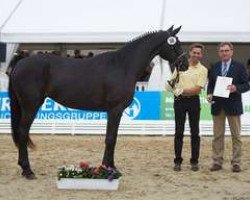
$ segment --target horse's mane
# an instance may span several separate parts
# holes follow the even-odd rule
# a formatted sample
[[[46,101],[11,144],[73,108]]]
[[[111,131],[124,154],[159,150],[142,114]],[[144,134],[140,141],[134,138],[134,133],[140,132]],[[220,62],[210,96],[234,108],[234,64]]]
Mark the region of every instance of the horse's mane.
[[[153,31],[147,32],[131,40],[126,43],[125,44],[120,50],[122,52],[127,51],[129,49],[133,49],[133,46],[135,46],[141,43],[144,43],[148,41],[154,37],[156,37],[160,34],[163,33],[164,35],[165,31],[161,30],[156,30],[158,31]]]
[[[134,44],[142,41],[146,41],[150,39],[152,37],[159,33],[160,33],[164,32],[161,30],[157,30],[159,31],[150,31],[143,34],[135,38],[134,38],[126,43],[125,43],[124,47],[129,46],[132,44]]]
[[[150,31],[143,34],[137,37],[132,39],[133,40],[128,41],[127,44],[134,42],[137,40],[139,41],[142,40],[146,40],[152,37],[153,35],[163,32],[162,30],[157,30],[159,31]]]

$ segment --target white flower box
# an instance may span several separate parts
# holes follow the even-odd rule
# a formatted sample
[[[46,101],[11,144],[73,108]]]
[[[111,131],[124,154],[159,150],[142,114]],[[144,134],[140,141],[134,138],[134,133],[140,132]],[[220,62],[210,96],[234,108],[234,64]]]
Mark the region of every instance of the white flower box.
[[[110,181],[107,179],[90,179],[78,178],[80,179],[74,178],[62,178],[59,180],[57,180],[57,185],[58,189],[77,189],[96,190],[117,190],[119,185],[119,179],[114,179],[111,181]]]

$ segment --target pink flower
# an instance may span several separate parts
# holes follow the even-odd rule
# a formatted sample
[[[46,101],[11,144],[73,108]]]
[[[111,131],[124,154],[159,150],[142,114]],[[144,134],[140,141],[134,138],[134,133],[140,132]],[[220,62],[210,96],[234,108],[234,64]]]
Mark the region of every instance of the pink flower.
[[[98,168],[94,168],[92,172],[94,175],[99,175],[100,169]]]
[[[89,168],[90,164],[89,162],[82,160],[82,162],[81,160],[79,164],[81,168]]]

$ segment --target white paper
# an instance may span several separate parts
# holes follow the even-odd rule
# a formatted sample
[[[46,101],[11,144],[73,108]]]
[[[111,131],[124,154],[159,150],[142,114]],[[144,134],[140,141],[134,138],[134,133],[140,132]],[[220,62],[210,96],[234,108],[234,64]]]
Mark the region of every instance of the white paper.
[[[213,95],[214,96],[228,98],[230,93],[229,89],[228,91],[227,88],[228,86],[232,84],[233,78],[231,77],[218,76],[216,82]]]

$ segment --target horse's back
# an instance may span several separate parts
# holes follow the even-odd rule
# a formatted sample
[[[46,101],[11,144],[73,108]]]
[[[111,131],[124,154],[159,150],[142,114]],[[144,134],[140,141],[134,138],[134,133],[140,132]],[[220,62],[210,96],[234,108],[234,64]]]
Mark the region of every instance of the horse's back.
[[[35,75],[39,73],[40,71],[44,70],[44,68],[49,66],[49,56],[47,55],[42,55],[38,54],[40,55],[35,55],[23,58],[17,62],[11,74],[12,79],[13,78],[16,78],[21,76],[30,77],[31,75]]]
[[[37,99],[44,99],[45,97],[49,97],[61,104],[72,108],[96,110],[104,110],[111,105],[117,104],[122,99],[128,98],[127,89],[124,69],[122,69],[122,63],[118,63],[114,52],[109,52],[89,59],[83,59],[65,58],[53,55],[37,55],[22,59],[17,64],[10,77],[13,85],[20,96],[34,100]],[[80,101],[75,101],[75,99],[80,99]]]

